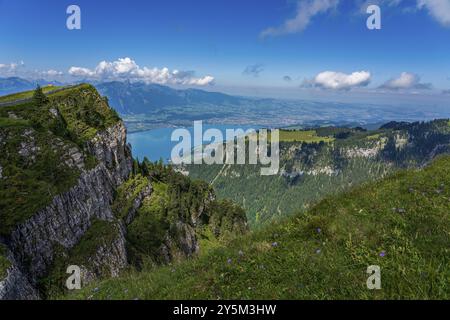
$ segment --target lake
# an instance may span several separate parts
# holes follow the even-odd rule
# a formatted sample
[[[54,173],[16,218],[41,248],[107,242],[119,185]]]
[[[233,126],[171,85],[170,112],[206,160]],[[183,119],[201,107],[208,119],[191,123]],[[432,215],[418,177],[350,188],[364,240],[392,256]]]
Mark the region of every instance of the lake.
[[[160,128],[146,131],[130,133],[127,136],[127,141],[131,144],[132,148],[133,157],[142,161],[145,156],[152,161],[157,161],[162,159],[166,164],[170,158],[172,149],[180,141],[171,141],[172,132],[177,128],[170,128]],[[256,130],[261,127],[257,126],[229,125],[209,125],[203,124],[203,133],[209,128],[219,129],[225,138],[226,129],[240,129],[247,130],[252,128]],[[187,128],[191,134],[193,147],[197,147],[199,144],[195,145],[193,139],[193,127],[189,127]],[[203,143],[209,143],[208,141]]]

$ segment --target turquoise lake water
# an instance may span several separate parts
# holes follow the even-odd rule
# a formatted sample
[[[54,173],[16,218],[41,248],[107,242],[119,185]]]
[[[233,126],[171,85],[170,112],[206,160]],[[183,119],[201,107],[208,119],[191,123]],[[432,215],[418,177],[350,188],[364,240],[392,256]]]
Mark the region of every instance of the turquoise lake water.
[[[157,161],[160,159],[167,163],[170,158],[173,147],[180,142],[176,141],[171,141],[172,132],[177,128],[160,128],[141,132],[129,133],[127,137],[128,142],[131,144],[132,148],[133,157],[143,161],[144,156],[153,161]],[[203,132],[211,128],[219,129],[225,138],[225,129],[240,129],[247,130],[252,128],[256,130],[261,127],[255,126],[227,125],[207,125],[203,124]],[[193,127],[187,128],[191,134],[192,140],[191,142],[193,147],[199,146],[194,144],[193,137]],[[209,143],[208,141],[203,143]]]

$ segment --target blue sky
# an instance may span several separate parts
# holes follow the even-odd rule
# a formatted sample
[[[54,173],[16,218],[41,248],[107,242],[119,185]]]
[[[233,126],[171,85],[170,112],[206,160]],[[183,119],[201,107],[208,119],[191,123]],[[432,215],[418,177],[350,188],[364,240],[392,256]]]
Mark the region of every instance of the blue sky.
[[[0,76],[16,75],[34,77],[70,79],[79,78],[111,79],[116,78],[138,80],[181,86],[204,86],[244,93],[253,88],[270,88],[281,95],[285,92],[362,92],[424,94],[444,95],[444,91],[450,89],[450,0],[262,0],[186,0],[118,1],[52,0],[36,1],[0,0]],[[369,15],[364,12],[368,4],[377,4],[381,6],[382,30],[368,30],[365,23]],[[66,9],[71,3],[81,7],[81,30],[67,30],[66,25]],[[102,60],[106,63],[100,68],[96,68]]]

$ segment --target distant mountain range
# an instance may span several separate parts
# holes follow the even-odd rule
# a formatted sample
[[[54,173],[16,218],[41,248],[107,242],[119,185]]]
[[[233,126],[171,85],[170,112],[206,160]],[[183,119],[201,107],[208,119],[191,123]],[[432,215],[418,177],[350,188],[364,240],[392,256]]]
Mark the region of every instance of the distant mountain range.
[[[130,132],[147,130],[159,127],[191,126],[193,120],[202,120],[207,124],[236,125],[246,125],[272,127],[306,127],[330,125],[347,125],[367,127],[372,124],[386,123],[393,120],[411,122],[450,117],[450,109],[442,107],[426,108],[419,105],[384,105],[326,102],[318,102],[302,100],[290,100],[234,96],[222,93],[195,89],[177,89],[163,85],[124,81],[96,82],[91,82],[100,93],[108,98],[110,104],[123,118]],[[27,80],[14,77],[0,79],[0,96],[35,88],[38,84],[42,86],[49,84],[58,85],[65,84],[43,80]]]
[[[203,90],[193,89],[178,90],[166,86],[155,84],[147,84],[140,82],[135,83],[114,81],[115,82],[106,82],[95,85],[99,92],[103,95],[108,97],[111,105],[121,114],[146,114],[152,111],[168,107],[176,107],[199,104],[222,105],[233,105],[240,104],[246,99],[215,92],[208,92]]]

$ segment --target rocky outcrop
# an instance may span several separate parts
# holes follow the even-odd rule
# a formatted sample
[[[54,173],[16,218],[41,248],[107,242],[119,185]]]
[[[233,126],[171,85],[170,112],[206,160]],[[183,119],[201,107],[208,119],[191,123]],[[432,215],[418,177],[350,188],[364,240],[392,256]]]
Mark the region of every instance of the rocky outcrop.
[[[146,197],[150,196],[152,191],[152,187],[150,181],[149,181],[147,185],[142,189],[132,201],[132,204],[126,215],[125,220],[125,224],[130,224],[134,219],[137,213],[137,210],[141,207],[142,203]]]
[[[128,264],[127,258],[125,234],[124,228],[119,223],[116,227],[117,233],[113,240],[109,243],[104,242],[96,248],[95,253],[88,257],[87,262],[80,266],[81,272],[81,279],[83,286],[99,278],[111,277],[115,277],[119,276],[121,270],[125,268]]]
[[[175,224],[171,233],[169,231],[160,249],[160,255],[165,263],[169,263],[173,261],[179,261],[187,257],[189,257],[198,252],[199,248],[196,236],[196,232],[194,228],[190,225],[188,223],[184,223],[180,221]],[[173,236],[174,233],[176,237]]]
[[[128,177],[131,171],[132,163],[131,148],[126,142],[126,129],[121,121],[117,125],[113,126],[98,134],[89,142],[87,148],[90,154],[94,155],[97,160],[105,165],[106,168],[113,173],[112,176],[116,185],[123,183]]]
[[[7,270],[7,274],[5,278],[0,280],[0,300],[10,300],[15,299],[22,298],[30,300],[35,300],[40,298],[38,292],[34,286],[30,283],[26,275],[22,271],[19,267],[14,258],[11,252],[8,252],[7,257],[11,264]]]
[[[212,189],[210,189],[202,199],[202,200],[196,211],[191,212],[191,219],[190,223],[195,227],[201,225],[204,219],[202,218],[207,215],[208,215],[207,209],[209,208],[212,202],[216,200],[216,196]]]
[[[34,162],[37,154],[40,149],[36,144],[34,133],[35,133],[33,129],[28,129],[23,132],[22,136],[22,140],[20,144],[20,149],[19,147],[18,153],[24,160],[30,163]]]

